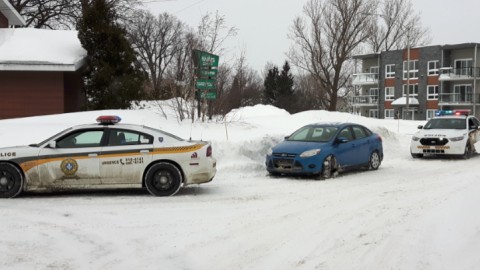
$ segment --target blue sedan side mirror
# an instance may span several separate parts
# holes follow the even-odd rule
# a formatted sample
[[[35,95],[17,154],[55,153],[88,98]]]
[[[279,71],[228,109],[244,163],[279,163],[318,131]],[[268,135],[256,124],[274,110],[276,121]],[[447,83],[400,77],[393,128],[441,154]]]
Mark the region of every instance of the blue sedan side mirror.
[[[287,140],[288,140],[290,136],[285,136],[284,139]]]
[[[345,137],[338,137],[336,140],[337,143],[347,143],[349,140]]]

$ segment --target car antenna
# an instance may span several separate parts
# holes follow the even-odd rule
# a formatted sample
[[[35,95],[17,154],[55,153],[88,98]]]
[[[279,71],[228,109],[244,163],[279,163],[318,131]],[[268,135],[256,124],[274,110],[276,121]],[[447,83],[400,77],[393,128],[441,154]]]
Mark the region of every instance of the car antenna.
[[[189,141],[192,141],[192,136],[193,124],[193,120],[191,124],[190,136]]]

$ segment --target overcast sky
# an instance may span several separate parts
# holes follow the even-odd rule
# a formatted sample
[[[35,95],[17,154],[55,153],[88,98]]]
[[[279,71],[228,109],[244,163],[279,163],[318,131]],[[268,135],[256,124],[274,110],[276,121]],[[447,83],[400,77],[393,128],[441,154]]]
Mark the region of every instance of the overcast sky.
[[[281,67],[286,59],[285,55],[292,43],[287,37],[291,25],[296,16],[302,15],[302,8],[308,0],[178,0],[145,0],[144,8],[148,9],[154,13],[167,12],[176,16],[182,21],[193,27],[197,26],[201,17],[209,12],[215,13],[218,9],[220,14],[225,16],[227,25],[238,28],[238,35],[230,40],[226,45],[228,50],[237,54],[244,49],[250,67],[261,72],[269,61]],[[446,44],[472,42],[480,42],[480,0],[412,0],[415,10],[421,13],[422,24],[430,28],[432,39],[432,44]],[[221,57],[220,61],[228,59],[228,56]]]

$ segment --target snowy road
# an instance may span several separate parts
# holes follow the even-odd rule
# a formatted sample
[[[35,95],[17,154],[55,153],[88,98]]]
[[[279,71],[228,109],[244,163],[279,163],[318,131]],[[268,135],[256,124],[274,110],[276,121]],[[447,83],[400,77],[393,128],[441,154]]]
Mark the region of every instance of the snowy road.
[[[219,171],[214,181],[209,184],[184,188],[175,197],[155,198],[142,191],[35,195],[28,194],[12,200],[0,200],[0,269],[7,269],[446,269],[477,269],[480,264],[480,215],[477,209],[480,201],[479,155],[468,160],[450,159],[411,159],[408,150],[410,134],[384,133],[385,159],[378,171],[366,171],[347,173],[324,182],[309,179],[273,178],[266,176],[260,156],[249,160],[231,148],[244,146],[245,142],[216,143],[217,158],[231,159],[219,163]],[[265,144],[266,138],[247,142]]]

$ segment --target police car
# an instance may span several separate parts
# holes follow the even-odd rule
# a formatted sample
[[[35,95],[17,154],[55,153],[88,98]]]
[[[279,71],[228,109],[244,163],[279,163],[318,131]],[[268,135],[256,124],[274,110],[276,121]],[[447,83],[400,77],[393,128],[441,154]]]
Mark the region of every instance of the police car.
[[[475,151],[475,143],[480,140],[480,121],[475,117],[471,115],[469,110],[444,110],[436,112],[436,116],[428,121],[424,126],[419,126],[419,131],[412,136],[410,148],[411,154],[413,158],[419,158],[425,155],[457,155],[466,158],[470,158]]]
[[[97,118],[98,124],[81,125],[67,129],[40,143],[27,146],[4,148],[0,148],[0,198],[9,198],[17,196],[23,191],[45,191],[75,189],[126,188],[140,188],[145,187],[153,196],[170,196],[174,194],[183,186],[210,182],[216,174],[216,161],[212,155],[212,148],[210,142],[196,141],[186,141],[164,131],[144,126],[129,124],[120,124],[120,116],[101,116]]]

